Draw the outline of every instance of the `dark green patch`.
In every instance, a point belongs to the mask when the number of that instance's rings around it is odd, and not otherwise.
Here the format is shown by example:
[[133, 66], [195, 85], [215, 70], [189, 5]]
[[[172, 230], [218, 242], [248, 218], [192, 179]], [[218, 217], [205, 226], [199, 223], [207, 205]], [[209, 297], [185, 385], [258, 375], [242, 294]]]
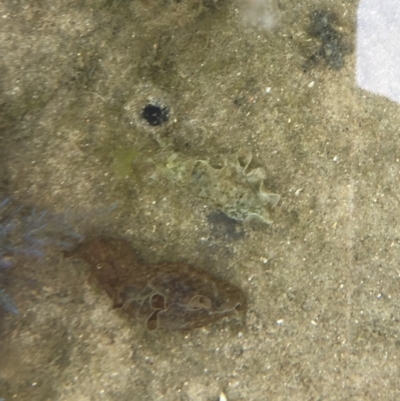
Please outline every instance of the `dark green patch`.
[[317, 64], [321, 58], [325, 60], [326, 64], [333, 69], [338, 70], [344, 66], [344, 56], [352, 51], [349, 45], [344, 42], [342, 34], [334, 27], [337, 23], [337, 18], [335, 13], [322, 9], [320, 10], [316, 10], [310, 13], [311, 22], [309, 28], [309, 34], [319, 42], [319, 47], [316, 52], [315, 52], [309, 56], [307, 61], [304, 65], [304, 69], [308, 70]]

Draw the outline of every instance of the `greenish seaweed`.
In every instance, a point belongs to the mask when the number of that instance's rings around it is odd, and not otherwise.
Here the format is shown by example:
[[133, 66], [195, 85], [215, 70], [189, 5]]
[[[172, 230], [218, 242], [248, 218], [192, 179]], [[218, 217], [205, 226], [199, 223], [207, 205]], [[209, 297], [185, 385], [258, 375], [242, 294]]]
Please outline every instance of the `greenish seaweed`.
[[111, 168], [117, 178], [123, 178], [128, 177], [132, 174], [133, 164], [138, 158], [140, 154], [138, 150], [131, 148], [127, 149], [121, 149], [116, 152]]

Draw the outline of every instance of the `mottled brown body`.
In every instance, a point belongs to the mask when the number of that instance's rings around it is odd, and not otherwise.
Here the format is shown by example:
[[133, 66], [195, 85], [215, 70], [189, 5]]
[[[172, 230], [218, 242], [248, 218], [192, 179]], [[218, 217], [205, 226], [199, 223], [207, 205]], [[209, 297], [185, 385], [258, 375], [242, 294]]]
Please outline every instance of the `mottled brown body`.
[[145, 321], [147, 329], [152, 330], [159, 328], [170, 330], [189, 330], [206, 325], [222, 317], [234, 314], [239, 311], [246, 311], [246, 302], [243, 292], [237, 287], [221, 280], [205, 271], [182, 263], [166, 263], [155, 265], [148, 265], [140, 261], [135, 252], [126, 240], [109, 238], [95, 238], [82, 243], [71, 255], [84, 260], [89, 264], [92, 273], [101, 287], [105, 290], [112, 300], [115, 308], [121, 308], [132, 316]]

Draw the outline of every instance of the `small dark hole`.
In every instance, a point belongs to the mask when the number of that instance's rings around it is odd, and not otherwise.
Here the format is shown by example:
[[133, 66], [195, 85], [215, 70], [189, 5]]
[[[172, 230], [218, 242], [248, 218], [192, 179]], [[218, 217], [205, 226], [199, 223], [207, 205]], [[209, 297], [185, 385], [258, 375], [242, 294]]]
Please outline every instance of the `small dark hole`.
[[162, 107], [158, 105], [154, 104], [147, 104], [144, 108], [142, 112], [142, 117], [147, 121], [149, 125], [154, 126], [159, 126], [169, 120], [169, 108], [167, 107]]

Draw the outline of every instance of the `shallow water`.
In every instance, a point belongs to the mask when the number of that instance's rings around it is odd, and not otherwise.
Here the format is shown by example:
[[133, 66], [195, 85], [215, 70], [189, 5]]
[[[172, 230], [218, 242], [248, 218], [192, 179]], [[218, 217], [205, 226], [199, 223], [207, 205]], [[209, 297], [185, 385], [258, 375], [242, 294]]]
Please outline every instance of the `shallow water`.
[[[125, 239], [147, 264], [182, 263], [197, 267], [243, 290], [249, 306], [244, 323], [227, 318], [189, 332], [152, 331], [114, 310], [106, 293], [90, 281], [88, 264], [64, 258], [60, 249], [49, 245], [43, 255], [17, 257], [11, 268], [0, 270], [0, 284], [20, 313], [0, 312], [0, 399], [11, 400], [216, 400], [223, 390], [228, 400], [337, 400], [398, 399], [399, 319], [399, 234], [397, 229], [400, 107], [373, 86], [374, 94], [358, 86], [359, 53], [357, 22], [358, 2], [304, 1], [183, 1], [179, 2], [94, 0], [90, 2], [5, 1], [0, 4], [1, 87], [0, 96], [0, 195], [67, 218], [78, 238], [104, 236]], [[173, 153], [183, 160], [205, 161], [217, 171], [243, 148], [252, 151], [254, 168], [261, 168], [267, 192], [281, 195], [278, 205], [267, 208], [272, 224], [254, 220], [231, 219], [224, 214], [229, 209], [214, 196], [181, 180], [187, 174], [168, 158]], [[246, 195], [223, 184], [224, 193]]]

